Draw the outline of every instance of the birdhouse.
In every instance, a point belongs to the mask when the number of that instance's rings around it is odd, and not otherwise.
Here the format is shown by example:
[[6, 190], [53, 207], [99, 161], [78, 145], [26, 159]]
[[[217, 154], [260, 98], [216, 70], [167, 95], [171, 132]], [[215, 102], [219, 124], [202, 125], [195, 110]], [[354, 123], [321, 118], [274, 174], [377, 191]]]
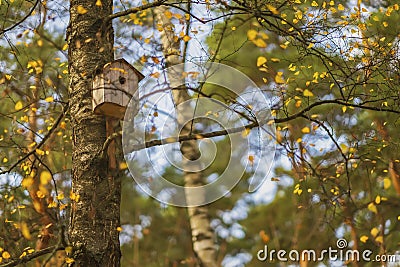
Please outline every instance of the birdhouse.
[[134, 95], [138, 88], [138, 83], [145, 77], [124, 59], [119, 59], [109, 63], [108, 63], [97, 73], [93, 80], [92, 94], [93, 102], [93, 110], [96, 114], [100, 114], [117, 118], [122, 119], [124, 116], [126, 108], [130, 100]]

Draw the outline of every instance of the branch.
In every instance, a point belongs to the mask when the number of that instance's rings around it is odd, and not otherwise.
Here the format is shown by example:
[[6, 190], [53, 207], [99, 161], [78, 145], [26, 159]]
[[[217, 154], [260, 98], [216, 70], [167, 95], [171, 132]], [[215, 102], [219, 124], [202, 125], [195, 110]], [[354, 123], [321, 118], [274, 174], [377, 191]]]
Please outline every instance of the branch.
[[[146, 148], [173, 143], [186, 141], [193, 140], [197, 140], [207, 138], [222, 136], [229, 134], [236, 133], [243, 131], [247, 129], [251, 129], [260, 126], [257, 121], [252, 123], [239, 127], [211, 132], [187, 135], [174, 137], [169, 137], [162, 139], [158, 139], [147, 141], [143, 144], [139, 144], [132, 147], [134, 151], [140, 150]], [[295, 119], [299, 117], [303, 117], [305, 113], [309, 111], [315, 107], [327, 104], [331, 104], [342, 105], [351, 107], [355, 107], [368, 110], [379, 111], [383, 111], [393, 113], [400, 114], [400, 111], [375, 107], [366, 106], [355, 104], [343, 102], [339, 100], [323, 100], [312, 104], [299, 112], [287, 117], [281, 118], [277, 118], [273, 119], [273, 123], [282, 123], [290, 121]], [[112, 141], [115, 137], [111, 137], [105, 144], [103, 148], [107, 146], [107, 144]]]
[[225, 17], [237, 15], [245, 15], [249, 13], [247, 12], [233, 12], [225, 14], [220, 15], [213, 18], [203, 19], [205, 18], [200, 18], [188, 10], [187, 10], [183, 8], [178, 5], [169, 3], [166, 3], [163, 5], [178, 9], [179, 10], [187, 14], [199, 22], [203, 24], [205, 24], [209, 22], [215, 21]]
[[43, 138], [40, 142], [40, 143], [35, 146], [30, 152], [26, 154], [22, 157], [16, 162], [12, 165], [6, 170], [2, 171], [0, 171], [0, 175], [3, 174], [9, 173], [11, 170], [17, 166], [23, 161], [33, 154], [36, 153], [36, 149], [37, 149], [43, 146], [45, 142], [49, 139], [52, 134], [57, 128], [59, 124], [64, 117], [68, 108], [68, 104], [63, 107], [62, 113], [57, 119], [53, 126]]
[[201, 139], [214, 137], [221, 136], [229, 134], [236, 133], [243, 131], [247, 129], [251, 129], [256, 127], [260, 125], [257, 123], [252, 123], [241, 127], [237, 127], [225, 130], [221, 130], [212, 132], [205, 133], [191, 134], [182, 136], [174, 137], [169, 137], [162, 139], [151, 140], [146, 142], [143, 144], [134, 145], [132, 150], [136, 151], [145, 148], [173, 143], [193, 140], [197, 140]]
[[[191, 17], [202, 23], [202, 24], [206, 24], [206, 21], [196, 16], [188, 10], [184, 10], [186, 9], [180, 7], [179, 5], [169, 4], [164, 4], [167, 6], [175, 8], [182, 11], [187, 14]], [[191, 1], [187, 2], [190, 3], [190, 2]]]
[[13, 29], [25, 21], [28, 17], [32, 15], [32, 14], [39, 2], [39, 0], [35, 0], [37, 1], [35, 2], [33, 7], [31, 9], [26, 15], [26, 16], [16, 23], [8, 28], [4, 29], [0, 31], [0, 35], [1, 35]]
[[105, 19], [104, 23], [107, 23], [112, 20], [119, 17], [125, 16], [130, 14], [134, 14], [144, 10], [162, 5], [167, 1], [165, 0], [159, 0], [154, 2], [142, 5], [142, 6], [132, 8], [119, 12], [110, 15]]
[[324, 100], [316, 102], [315, 102], [297, 113], [287, 117], [278, 119], [275, 119], [275, 123], [280, 123], [289, 121], [301, 116], [315, 107], [327, 104], [334, 104], [363, 109], [377, 111], [382, 111], [391, 113], [400, 114], [400, 111], [395, 110], [391, 109], [377, 107], [365, 106], [361, 104], [356, 104], [344, 102], [336, 99], [332, 100]]
[[31, 260], [55, 251], [64, 250], [64, 248], [59, 246], [52, 246], [47, 248], [31, 253], [21, 258], [13, 260], [7, 263], [0, 265], [0, 267], [8, 267], [17, 266], [17, 265], [31, 261]]
[[101, 152], [101, 157], [104, 157], [105, 154], [104, 154], [107, 150], [112, 141], [116, 139], [117, 138], [122, 136], [122, 132], [115, 132], [113, 133], [109, 136], [107, 138], [103, 145]]

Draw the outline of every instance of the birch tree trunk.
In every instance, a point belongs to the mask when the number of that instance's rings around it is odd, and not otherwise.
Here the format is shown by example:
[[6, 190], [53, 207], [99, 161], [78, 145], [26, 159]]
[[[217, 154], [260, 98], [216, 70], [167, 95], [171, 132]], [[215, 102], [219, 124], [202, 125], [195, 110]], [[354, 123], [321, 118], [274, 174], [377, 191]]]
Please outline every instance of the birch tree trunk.
[[[208, 208], [207, 206], [199, 207], [187, 207], [190, 222], [193, 248], [195, 253], [200, 261], [200, 265], [204, 267], [214, 267], [218, 266], [216, 259], [217, 249], [215, 243], [215, 235], [210, 223]], [[161, 40], [163, 48], [163, 52], [166, 62], [166, 67], [168, 67], [183, 63], [180, 46], [180, 41], [175, 38], [174, 26], [164, 13], [167, 11], [166, 7], [158, 7], [154, 9], [157, 24], [161, 25], [163, 29], [161, 33]], [[185, 141], [181, 143], [181, 151], [183, 156], [184, 176], [185, 187], [194, 187], [203, 185], [203, 181], [202, 172], [190, 172], [185, 166], [185, 162], [195, 160], [199, 158], [200, 154], [196, 141]], [[179, 105], [191, 98], [187, 90], [182, 90], [183, 82], [182, 83], [183, 76], [179, 77], [175, 76], [170, 79], [171, 87], [175, 88], [174, 84], [179, 85], [181, 88], [177, 90], [172, 90], [173, 99], [177, 108], [177, 121], [181, 130], [180, 134], [185, 135], [189, 134], [191, 130], [190, 123], [186, 123], [190, 118], [184, 117], [183, 112], [179, 112]], [[190, 205], [192, 199], [204, 198], [206, 196], [194, 196], [186, 195], [186, 202]], [[178, 75], [183, 73], [183, 67], [181, 72], [178, 71]]]
[[112, 0], [95, 1], [91, 0], [70, 0], [70, 22], [67, 32], [67, 40], [69, 47], [69, 84], [70, 110], [73, 133], [72, 174], [72, 190], [73, 194], [79, 195], [79, 200], [76, 196], [71, 206], [71, 222], [69, 228], [69, 241], [73, 247], [72, 257], [75, 262], [74, 266], [90, 267], [99, 266], [120, 266], [120, 248], [118, 230], [120, 215], [120, 180], [109, 177], [107, 166], [107, 157], [101, 156], [108, 153], [103, 153], [102, 148], [106, 138], [106, 125], [104, 117], [92, 113], [92, 75], [105, 64], [113, 60], [113, 31], [111, 21], [104, 19], [112, 13]]

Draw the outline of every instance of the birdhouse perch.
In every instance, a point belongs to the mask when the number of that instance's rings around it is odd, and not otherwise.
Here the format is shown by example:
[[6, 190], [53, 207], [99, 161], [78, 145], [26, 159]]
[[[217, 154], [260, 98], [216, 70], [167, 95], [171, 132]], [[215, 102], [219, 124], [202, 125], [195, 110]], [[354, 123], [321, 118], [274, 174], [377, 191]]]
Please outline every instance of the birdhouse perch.
[[112, 62], [107, 63], [93, 79], [92, 95], [93, 101], [93, 110], [96, 114], [100, 114], [121, 119], [124, 117], [126, 108], [130, 100], [138, 89], [138, 83], [145, 77], [124, 59], [118, 59]]

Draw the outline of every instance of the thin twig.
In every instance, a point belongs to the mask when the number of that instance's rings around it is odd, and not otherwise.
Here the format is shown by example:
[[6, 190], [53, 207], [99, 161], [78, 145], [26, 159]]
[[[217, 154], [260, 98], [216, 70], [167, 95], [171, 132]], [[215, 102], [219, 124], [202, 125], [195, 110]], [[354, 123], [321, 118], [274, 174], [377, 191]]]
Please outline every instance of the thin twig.
[[64, 117], [68, 108], [68, 104], [64, 106], [62, 112], [55, 122], [55, 123], [53, 126], [43, 138], [40, 142], [40, 143], [35, 146], [31, 151], [23, 156], [16, 162], [12, 165], [6, 170], [2, 171], [0, 171], [0, 175], [8, 173], [26, 159], [33, 154], [36, 153], [36, 149], [38, 149], [43, 146], [48, 139], [49, 139], [53, 132], [57, 129], [59, 124]]
[[17, 266], [17, 265], [31, 261], [31, 260], [55, 251], [63, 250], [64, 248], [65, 247], [57, 246], [53, 246], [46, 248], [32, 253], [18, 259], [13, 260], [7, 263], [0, 265], [0, 267], [8, 267]]
[[[140, 150], [145, 148], [178, 142], [193, 140], [197, 140], [207, 138], [222, 136], [229, 134], [236, 133], [243, 131], [247, 129], [252, 129], [256, 127], [260, 126], [258, 122], [254, 122], [249, 124], [239, 127], [223, 130], [205, 133], [193, 134], [182, 136], [169, 137], [162, 139], [151, 140], [146, 142], [142, 144], [135, 145], [132, 147], [134, 151]], [[282, 123], [290, 121], [303, 116], [306, 113], [315, 107], [322, 105], [329, 104], [334, 104], [360, 108], [369, 110], [390, 112], [400, 114], [400, 111], [393, 110], [389, 109], [385, 109], [374, 107], [365, 106], [347, 103], [337, 100], [324, 100], [312, 104], [299, 112], [287, 117], [281, 118], [272, 119], [274, 123]], [[115, 138], [121, 134], [117, 132], [116, 136], [111, 136], [107, 140], [103, 146], [103, 149], [107, 147], [110, 142]]]
[[18, 26], [25, 21], [28, 17], [32, 15], [33, 12], [36, 8], [39, 2], [39, 0], [35, 0], [37, 1], [34, 4], [34, 5], [26, 15], [19, 21], [8, 28], [4, 29], [0, 31], [0, 35], [1, 35], [13, 29]]
[[141, 6], [137, 7], [135, 7], [119, 12], [110, 15], [105, 19], [104, 23], [107, 23], [112, 20], [119, 17], [125, 16], [130, 14], [134, 14], [147, 9], [153, 8], [157, 6], [163, 5], [166, 1], [167, 0], [160, 0], [151, 3], [145, 4]]

